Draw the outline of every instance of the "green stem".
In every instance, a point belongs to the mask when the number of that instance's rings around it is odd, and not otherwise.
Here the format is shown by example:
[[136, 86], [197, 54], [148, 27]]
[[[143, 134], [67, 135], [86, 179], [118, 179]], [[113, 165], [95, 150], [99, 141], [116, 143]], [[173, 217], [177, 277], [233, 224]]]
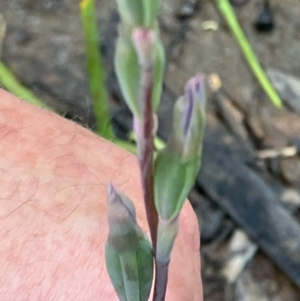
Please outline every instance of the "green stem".
[[21, 99], [25, 100], [34, 105], [41, 108], [45, 108], [50, 110], [50, 108], [48, 107], [42, 102], [32, 93], [26, 88], [23, 86], [21, 84], [9, 69], [1, 62], [0, 63], [0, 81], [3, 86], [15, 95]]
[[85, 37], [85, 41], [86, 61], [89, 80], [90, 91], [93, 103], [94, 110], [97, 120], [97, 124], [96, 133], [105, 138], [110, 140], [114, 138], [109, 111], [109, 100], [105, 82], [105, 76], [103, 64], [98, 45], [98, 34], [96, 12], [94, 0], [81, 0], [80, 6], [83, 29]]
[[219, 9], [226, 21], [234, 35], [239, 44], [248, 63], [252, 71], [256, 77], [262, 87], [274, 105], [278, 108], [282, 108], [282, 102], [278, 94], [269, 80], [267, 76], [262, 68], [247, 39], [242, 29], [241, 28], [232, 8], [228, 0], [215, 0]]

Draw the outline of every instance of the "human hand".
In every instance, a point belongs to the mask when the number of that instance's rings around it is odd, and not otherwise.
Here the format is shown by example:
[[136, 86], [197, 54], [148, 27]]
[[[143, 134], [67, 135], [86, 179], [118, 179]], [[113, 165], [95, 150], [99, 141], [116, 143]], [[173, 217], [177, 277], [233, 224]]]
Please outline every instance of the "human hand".
[[[144, 231], [149, 234], [139, 184], [139, 172], [135, 157], [118, 147], [83, 128], [50, 112], [41, 110], [21, 101], [7, 92], [0, 89], [0, 235], [1, 239], [0, 252], [0, 296], [3, 301], [35, 300], [42, 301], [52, 300], [75, 301], [109, 300], [114, 301], [118, 300], [106, 271], [104, 256], [104, 245], [107, 238], [108, 228], [106, 212], [107, 200], [107, 183], [111, 181], [134, 201], [136, 207], [138, 221]], [[187, 202], [180, 216], [180, 229], [172, 254], [167, 295], [166, 301], [202, 301], [202, 287], [200, 275], [199, 236], [197, 221], [190, 205]]]

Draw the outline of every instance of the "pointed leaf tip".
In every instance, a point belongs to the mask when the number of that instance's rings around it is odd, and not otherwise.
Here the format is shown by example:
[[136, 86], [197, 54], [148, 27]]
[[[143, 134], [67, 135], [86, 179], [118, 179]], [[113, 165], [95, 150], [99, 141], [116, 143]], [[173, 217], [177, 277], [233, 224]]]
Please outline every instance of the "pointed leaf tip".
[[108, 188], [108, 219], [110, 235], [115, 236], [123, 235], [132, 231], [135, 231], [137, 226], [136, 223], [136, 215], [134, 206], [131, 200], [123, 194], [116, 189], [110, 182]]
[[114, 196], [116, 193], [115, 187], [113, 186], [112, 182], [109, 182], [108, 187], [108, 194], [109, 198], [108, 196], [108, 201], [113, 200], [114, 198]]

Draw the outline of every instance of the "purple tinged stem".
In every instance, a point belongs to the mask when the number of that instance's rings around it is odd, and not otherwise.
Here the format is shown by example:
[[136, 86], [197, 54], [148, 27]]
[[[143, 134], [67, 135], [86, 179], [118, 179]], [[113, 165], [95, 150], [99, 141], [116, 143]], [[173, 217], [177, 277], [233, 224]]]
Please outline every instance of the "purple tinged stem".
[[154, 149], [153, 134], [153, 124], [152, 101], [152, 89], [153, 83], [152, 78], [149, 73], [153, 73], [150, 71], [144, 70], [142, 76], [142, 93], [143, 115], [143, 119], [140, 130], [140, 135], [138, 135], [139, 162], [141, 171], [142, 179], [142, 184], [144, 201], [146, 209], [147, 218], [150, 230], [151, 237], [153, 248], [153, 253], [155, 257], [157, 235], [158, 215], [156, 210], [154, 201], [153, 168], [153, 153]]
[[157, 261], [155, 263], [156, 276], [155, 281], [155, 288], [153, 297], [153, 301], [164, 301], [165, 299], [167, 285], [168, 279], [169, 262], [165, 263], [164, 263]]
[[[146, 51], [143, 53], [137, 53], [141, 56], [140, 60], [141, 74], [141, 92], [142, 114], [142, 120], [135, 120], [135, 127], [137, 134], [138, 140], [139, 161], [142, 177], [142, 182], [144, 201], [146, 209], [146, 213], [153, 247], [153, 255], [155, 260], [156, 272], [154, 287], [153, 301], [164, 301], [165, 294], [167, 283], [167, 276], [168, 264], [166, 267], [159, 264], [156, 259], [157, 238], [158, 220], [158, 214], [155, 207], [154, 196], [154, 168], [153, 163], [154, 141], [154, 126], [152, 101], [153, 81], [153, 62], [150, 64], [143, 56], [147, 52], [145, 48], [139, 46], [139, 41], [145, 46], [147, 41], [139, 39], [142, 35], [136, 34], [134, 38], [136, 38], [135, 43], [137, 50]], [[149, 37], [151, 35], [144, 34], [142, 38]]]
[[[135, 120], [134, 125], [137, 134], [138, 154], [139, 162], [141, 171], [143, 192], [145, 206], [148, 223], [150, 230], [156, 269], [156, 274], [154, 284], [154, 288], [153, 301], [164, 301], [168, 278], [168, 263], [163, 265], [158, 262], [156, 258], [157, 239], [158, 219], [158, 214], [155, 207], [154, 196], [154, 166], [153, 162], [154, 142], [154, 124], [152, 100], [154, 63], [151, 57], [153, 49], [154, 37], [150, 32], [140, 30], [136, 30], [133, 36], [134, 43], [139, 59], [141, 70], [141, 93], [142, 115], [141, 120]], [[152, 48], [150, 52], [150, 47]]]
[[153, 248], [153, 254], [155, 257], [157, 236], [158, 216], [155, 206], [154, 199], [154, 174], [153, 160], [154, 144], [154, 135], [153, 130], [154, 126], [153, 117], [152, 98], [154, 65], [152, 56], [153, 45], [155, 42], [155, 36], [153, 32], [145, 29], [138, 28], [134, 30], [132, 38], [139, 60], [141, 71], [141, 81], [140, 85], [141, 97], [142, 115], [141, 119], [135, 119], [134, 124], [137, 136], [138, 152], [139, 163], [141, 171], [142, 185], [147, 218], [150, 231]]

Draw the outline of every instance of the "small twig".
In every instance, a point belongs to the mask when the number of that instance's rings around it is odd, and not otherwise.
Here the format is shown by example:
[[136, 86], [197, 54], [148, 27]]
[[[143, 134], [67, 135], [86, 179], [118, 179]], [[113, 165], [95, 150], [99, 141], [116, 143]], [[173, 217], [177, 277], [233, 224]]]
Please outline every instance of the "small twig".
[[293, 146], [289, 146], [291, 147], [287, 147], [279, 149], [270, 149], [264, 150], [257, 152], [257, 158], [262, 159], [270, 159], [280, 157], [292, 157], [297, 155], [298, 154], [298, 150], [297, 147]]

